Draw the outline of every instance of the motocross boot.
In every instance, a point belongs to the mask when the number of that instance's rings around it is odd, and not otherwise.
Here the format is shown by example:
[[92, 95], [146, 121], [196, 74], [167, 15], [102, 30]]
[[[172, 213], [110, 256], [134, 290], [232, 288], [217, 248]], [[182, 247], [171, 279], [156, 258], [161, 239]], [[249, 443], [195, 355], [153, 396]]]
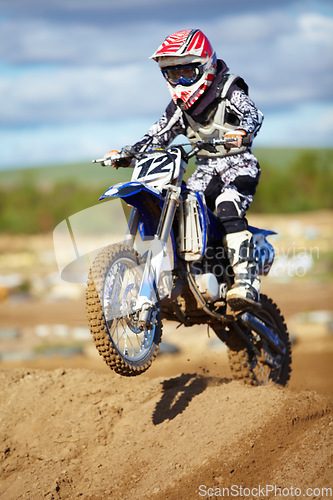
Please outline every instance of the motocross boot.
[[260, 280], [257, 271], [257, 265], [255, 261], [252, 234], [247, 229], [239, 232], [227, 234], [225, 240], [228, 252], [228, 257], [234, 273], [234, 283], [228, 292], [226, 297], [227, 303], [233, 310], [241, 310], [256, 305], [260, 302]]

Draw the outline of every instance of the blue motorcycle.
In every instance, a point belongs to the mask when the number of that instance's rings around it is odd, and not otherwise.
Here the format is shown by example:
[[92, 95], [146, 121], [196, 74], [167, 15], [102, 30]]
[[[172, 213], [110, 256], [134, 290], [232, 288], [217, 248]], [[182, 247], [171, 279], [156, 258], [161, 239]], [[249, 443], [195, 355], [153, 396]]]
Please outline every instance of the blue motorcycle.
[[[137, 154], [131, 181], [111, 186], [99, 199], [120, 198], [130, 208], [126, 234], [122, 242], [106, 246], [98, 254], [91, 267], [87, 284], [86, 303], [89, 325], [98, 351], [110, 368], [124, 376], [139, 375], [148, 369], [157, 354], [162, 335], [162, 318], [188, 326], [201, 324], [209, 326], [228, 347], [229, 362], [234, 378], [255, 385], [263, 385], [271, 381], [284, 386], [289, 379], [291, 368], [291, 352], [288, 332], [283, 316], [274, 302], [262, 293], [260, 304], [241, 311], [231, 311], [226, 302], [226, 293], [233, 283], [233, 274], [223, 242], [224, 235], [220, 222], [213, 212], [207, 208], [203, 193], [190, 191], [183, 180], [189, 160], [201, 149], [211, 149], [226, 142], [222, 139], [214, 139], [206, 142], [198, 142], [188, 153], [182, 145], [174, 145], [167, 148]], [[249, 227], [253, 234], [258, 275], [267, 275], [274, 260], [274, 249], [266, 238], [272, 231]], [[113, 160], [121, 165], [123, 154], [114, 154]], [[104, 164], [105, 158], [94, 161]]]

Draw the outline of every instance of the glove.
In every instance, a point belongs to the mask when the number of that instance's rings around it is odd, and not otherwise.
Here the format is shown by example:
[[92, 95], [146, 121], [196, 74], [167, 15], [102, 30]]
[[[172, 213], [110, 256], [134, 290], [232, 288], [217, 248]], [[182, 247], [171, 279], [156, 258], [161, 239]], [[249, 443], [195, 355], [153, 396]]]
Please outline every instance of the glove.
[[105, 154], [104, 157], [105, 159], [103, 163], [104, 166], [110, 166], [114, 168], [124, 167], [128, 167], [132, 161], [132, 157], [133, 157], [128, 149], [124, 149], [120, 152], [117, 150], [112, 150]]
[[228, 132], [224, 135], [224, 139], [229, 140], [231, 141], [225, 146], [228, 147], [237, 147], [237, 148], [241, 147], [244, 136], [246, 136], [246, 132], [243, 130], [237, 130]]
[[109, 152], [104, 155], [104, 159], [103, 166], [111, 166], [114, 168], [118, 168], [117, 164], [116, 163], [116, 157], [119, 157], [120, 152], [117, 150], [110, 150]]

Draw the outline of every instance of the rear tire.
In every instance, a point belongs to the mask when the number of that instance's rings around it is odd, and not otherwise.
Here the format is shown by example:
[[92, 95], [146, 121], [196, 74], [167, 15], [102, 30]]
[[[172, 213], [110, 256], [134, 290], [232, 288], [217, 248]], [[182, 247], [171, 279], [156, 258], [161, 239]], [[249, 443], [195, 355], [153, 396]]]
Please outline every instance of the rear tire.
[[[262, 309], [251, 311], [251, 313], [259, 318], [263, 321], [269, 322], [275, 326], [274, 331], [285, 346], [285, 351], [284, 355], [278, 354], [271, 349], [264, 340], [259, 339], [257, 335], [238, 321], [237, 328], [231, 323], [228, 334], [224, 339], [228, 346], [228, 356], [233, 378], [252, 385], [266, 385], [271, 381], [278, 385], [285, 386], [290, 378], [291, 368], [291, 348], [286, 324], [284, 318], [276, 304], [269, 298], [265, 295], [261, 294], [261, 301]], [[237, 332], [239, 327], [250, 341], [250, 345], [246, 345]], [[222, 336], [216, 331], [217, 335], [222, 339]]]
[[135, 323], [135, 316], [131, 312], [131, 307], [138, 293], [142, 274], [142, 263], [141, 258], [135, 250], [122, 244], [115, 244], [107, 247], [98, 254], [89, 273], [86, 295], [86, 306], [89, 324], [95, 345], [99, 353], [110, 368], [119, 374], [125, 376], [133, 376], [141, 374], [148, 369], [157, 354], [162, 333], [161, 314], [157, 313], [156, 323], [151, 330], [141, 331]]

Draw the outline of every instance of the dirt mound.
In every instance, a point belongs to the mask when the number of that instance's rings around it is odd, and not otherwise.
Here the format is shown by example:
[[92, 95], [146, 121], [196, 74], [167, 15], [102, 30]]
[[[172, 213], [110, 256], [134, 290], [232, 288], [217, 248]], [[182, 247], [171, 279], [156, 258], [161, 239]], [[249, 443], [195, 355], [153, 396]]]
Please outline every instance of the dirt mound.
[[126, 379], [113, 374], [77, 369], [47, 371], [17, 369], [0, 372], [1, 416], [0, 427], [1, 499], [70, 499], [78, 497], [100, 499], [193, 499], [202, 497], [207, 488], [218, 488], [239, 485], [250, 488], [266, 484], [288, 487], [327, 487], [332, 476], [331, 460], [333, 419], [330, 414], [331, 405], [327, 397], [309, 391], [296, 392], [271, 386], [257, 388], [245, 386], [228, 378], [221, 378], [204, 374], [187, 373], [169, 378], [150, 378], [143, 376], [133, 379]]

